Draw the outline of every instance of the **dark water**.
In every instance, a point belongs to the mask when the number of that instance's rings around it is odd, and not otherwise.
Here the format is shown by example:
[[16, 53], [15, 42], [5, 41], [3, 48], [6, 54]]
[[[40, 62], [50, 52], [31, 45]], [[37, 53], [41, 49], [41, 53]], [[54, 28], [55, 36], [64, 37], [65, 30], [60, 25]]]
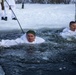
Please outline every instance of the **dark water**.
[[[7, 47], [8, 48], [2, 47], [0, 47], [0, 64], [3, 68], [6, 74], [7, 75], [76, 75], [76, 40], [70, 41], [68, 41], [59, 36], [59, 33], [63, 30], [61, 29], [51, 29], [47, 28], [45, 29], [41, 29], [35, 30], [37, 34], [37, 36], [39, 36], [45, 39], [46, 41], [45, 43], [32, 45], [26, 44], [21, 45], [17, 46]], [[12, 31], [0, 31], [0, 40], [3, 39], [14, 39], [20, 37], [22, 35], [20, 31], [16, 30]], [[27, 31], [26, 29], [25, 32]]]

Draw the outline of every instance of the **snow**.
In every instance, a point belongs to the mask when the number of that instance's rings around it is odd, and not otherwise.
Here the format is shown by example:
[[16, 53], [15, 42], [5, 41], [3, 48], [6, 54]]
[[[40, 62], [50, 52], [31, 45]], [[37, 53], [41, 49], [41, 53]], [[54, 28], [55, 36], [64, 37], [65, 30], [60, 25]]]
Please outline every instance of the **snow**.
[[[75, 5], [73, 4], [25, 4], [25, 8], [23, 9], [21, 9], [22, 4], [21, 6], [21, 4], [16, 4], [16, 11], [13, 12], [16, 14], [16, 15], [23, 29], [32, 29], [47, 28], [57, 28], [68, 27], [69, 22], [73, 20], [75, 20]], [[16, 29], [20, 29], [20, 28], [17, 21], [13, 21], [10, 16], [11, 14], [9, 9], [8, 14], [8, 21], [4, 21], [0, 20], [0, 30], [7, 30]], [[1, 15], [1, 9], [0, 11], [0, 17]]]

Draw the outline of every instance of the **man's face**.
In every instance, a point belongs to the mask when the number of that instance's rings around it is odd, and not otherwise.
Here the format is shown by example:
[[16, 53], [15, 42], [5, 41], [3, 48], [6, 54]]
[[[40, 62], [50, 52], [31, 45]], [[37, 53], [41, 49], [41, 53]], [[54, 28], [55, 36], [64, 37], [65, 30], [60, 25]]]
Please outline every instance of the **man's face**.
[[76, 30], [76, 23], [75, 23], [71, 25], [70, 28], [73, 32], [74, 31]]
[[35, 35], [31, 33], [28, 33], [26, 36], [28, 41], [31, 42], [33, 42], [35, 39]]

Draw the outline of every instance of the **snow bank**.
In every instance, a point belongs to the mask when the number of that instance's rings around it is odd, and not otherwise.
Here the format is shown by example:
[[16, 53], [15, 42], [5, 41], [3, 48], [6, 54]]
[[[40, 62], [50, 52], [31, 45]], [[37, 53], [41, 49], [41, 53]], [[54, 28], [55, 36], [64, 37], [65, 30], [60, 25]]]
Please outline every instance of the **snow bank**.
[[[73, 4], [25, 4], [25, 8], [23, 9], [21, 9], [21, 4], [17, 4], [16, 11], [14, 11], [23, 29], [32, 29], [47, 28], [57, 28], [68, 27], [68, 25], [70, 21], [75, 19], [74, 15], [75, 17], [75, 5]], [[8, 21], [1, 21], [0, 19], [0, 30], [5, 30], [16, 29], [20, 29], [19, 25], [18, 25], [17, 21], [13, 21], [10, 16], [11, 14], [9, 10], [8, 13]], [[1, 11], [0, 14], [1, 16]]]

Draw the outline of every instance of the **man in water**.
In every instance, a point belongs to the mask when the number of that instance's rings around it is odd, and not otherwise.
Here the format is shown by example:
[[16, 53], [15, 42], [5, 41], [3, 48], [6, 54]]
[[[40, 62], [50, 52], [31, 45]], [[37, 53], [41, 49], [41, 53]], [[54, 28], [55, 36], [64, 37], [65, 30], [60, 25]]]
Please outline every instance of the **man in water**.
[[62, 37], [66, 39], [71, 41], [72, 39], [76, 39], [76, 22], [75, 21], [71, 21], [69, 24], [69, 28], [65, 28], [60, 34]]
[[8, 40], [10, 39], [6, 40], [1, 40], [0, 42], [0, 46], [9, 47], [15, 45], [27, 43], [28, 44], [39, 44], [45, 42], [45, 40], [35, 35], [37, 34], [32, 30], [27, 31], [22, 37], [21, 35], [21, 37], [14, 40]]

